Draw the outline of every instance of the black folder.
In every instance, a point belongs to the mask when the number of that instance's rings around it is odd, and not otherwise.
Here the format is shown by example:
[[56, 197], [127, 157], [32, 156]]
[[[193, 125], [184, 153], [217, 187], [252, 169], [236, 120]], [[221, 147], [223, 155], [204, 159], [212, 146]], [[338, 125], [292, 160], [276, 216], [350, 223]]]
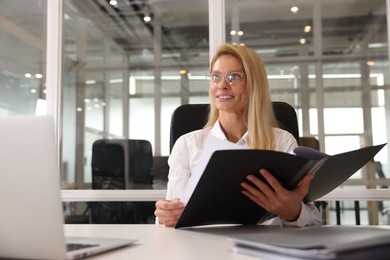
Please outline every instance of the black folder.
[[205, 225], [226, 224], [240, 224], [247, 225], [260, 223], [266, 221], [274, 216], [242, 194], [241, 182], [246, 180], [248, 173], [260, 177], [259, 169], [266, 169], [286, 188], [291, 190], [295, 188], [306, 174], [310, 172], [316, 175], [311, 182], [309, 191], [303, 202], [313, 201], [325, 195], [339, 186], [374, 157], [386, 144], [381, 144], [331, 156], [306, 147], [299, 147], [294, 150], [295, 155], [276, 151], [247, 149], [241, 150], [218, 150], [213, 153], [189, 200], [175, 227], [180, 228]]

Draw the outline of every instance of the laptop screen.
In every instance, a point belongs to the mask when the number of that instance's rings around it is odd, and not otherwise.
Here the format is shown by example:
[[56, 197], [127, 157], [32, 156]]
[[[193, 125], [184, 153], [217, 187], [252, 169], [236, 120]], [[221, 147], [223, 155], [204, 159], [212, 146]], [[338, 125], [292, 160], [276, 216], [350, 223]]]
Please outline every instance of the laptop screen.
[[30, 258], [35, 255], [45, 258], [62, 258], [65, 254], [65, 239], [63, 229], [63, 212], [60, 197], [59, 173], [57, 169], [54, 130], [54, 120], [48, 116], [16, 116], [12, 117], [0, 117], [0, 206], [1, 210], [0, 219], [0, 257], [15, 257], [14, 252], [18, 252], [17, 258]]

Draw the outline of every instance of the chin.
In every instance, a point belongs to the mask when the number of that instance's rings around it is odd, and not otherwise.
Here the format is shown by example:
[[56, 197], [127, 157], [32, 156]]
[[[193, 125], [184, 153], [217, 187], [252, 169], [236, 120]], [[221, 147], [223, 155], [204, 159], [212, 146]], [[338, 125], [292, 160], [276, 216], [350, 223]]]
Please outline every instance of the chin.
[[229, 103], [222, 102], [224, 103], [217, 102], [219, 103], [215, 104], [217, 109], [221, 111], [229, 111], [233, 110], [233, 108], [231, 104]]

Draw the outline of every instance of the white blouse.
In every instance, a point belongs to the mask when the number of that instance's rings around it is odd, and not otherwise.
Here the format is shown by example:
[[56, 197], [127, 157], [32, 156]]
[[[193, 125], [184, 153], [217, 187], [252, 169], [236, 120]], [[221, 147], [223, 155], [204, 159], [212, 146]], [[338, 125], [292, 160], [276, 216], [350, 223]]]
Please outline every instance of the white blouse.
[[[170, 168], [168, 178], [168, 182], [166, 199], [170, 200], [176, 198], [180, 198], [194, 169], [196, 166], [203, 149], [208, 136], [210, 135], [223, 140], [227, 140], [218, 120], [212, 128], [206, 128], [188, 133], [178, 138], [169, 157], [168, 162]], [[298, 220], [294, 222], [289, 222], [277, 217], [266, 222], [263, 224], [281, 224], [297, 226], [320, 225], [322, 221], [318, 210], [313, 203], [306, 204], [302, 203], [302, 209]], [[276, 143], [275, 150], [288, 153], [292, 153], [293, 149], [297, 147], [296, 139], [288, 132], [279, 128], [274, 128], [274, 131]], [[235, 144], [249, 147], [248, 142], [248, 133], [245, 133], [241, 139]]]

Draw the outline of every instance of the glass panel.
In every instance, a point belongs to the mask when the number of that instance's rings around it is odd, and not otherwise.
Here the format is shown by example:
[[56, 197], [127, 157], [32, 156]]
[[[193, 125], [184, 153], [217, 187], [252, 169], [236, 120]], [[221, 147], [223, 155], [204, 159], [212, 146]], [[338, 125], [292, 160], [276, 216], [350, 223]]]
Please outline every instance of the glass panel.
[[325, 92], [324, 97], [324, 102], [326, 107], [334, 108], [347, 107], [361, 107], [362, 105], [362, 95], [361, 91], [349, 90], [341, 89], [337, 91], [333, 91]]
[[200, 69], [191, 69], [190, 74], [189, 76], [188, 74], [189, 84], [189, 91], [190, 91], [192, 95], [197, 95], [201, 94], [207, 96], [208, 96], [209, 84], [207, 80], [206, 75], [208, 75], [209, 71], [205, 66], [204, 68]]
[[169, 150], [170, 144], [170, 119], [174, 110], [179, 106], [181, 105], [180, 102], [180, 98], [178, 97], [166, 97], [162, 99], [161, 124], [161, 141], [162, 139], [161, 146], [161, 155], [164, 156], [168, 156], [170, 152]]
[[[182, 103], [188, 103], [191, 92], [208, 97], [208, 86], [204, 77], [208, 69], [208, 23], [207, 0], [198, 1], [194, 4], [188, 1], [181, 2], [173, 1], [133, 2], [119, 1], [113, 6], [107, 1], [79, 0], [65, 0], [64, 5], [64, 94], [63, 106], [64, 130], [69, 131], [64, 134], [63, 166], [64, 187], [87, 188], [93, 187], [93, 144], [100, 139], [141, 139], [150, 142], [152, 155], [156, 165], [160, 165], [164, 169], [153, 168], [154, 176], [162, 175], [153, 181], [153, 188], [166, 188], [166, 158], [169, 153], [169, 131], [170, 119], [173, 109]], [[150, 13], [151, 21], [145, 21], [143, 17]], [[133, 167], [126, 162], [124, 168], [128, 170]]]
[[[390, 201], [383, 201], [379, 202], [373, 201], [360, 201], [358, 211], [361, 225], [369, 225], [370, 223], [369, 216], [370, 218], [370, 210], [376, 210], [375, 215], [377, 216], [379, 225], [390, 225]], [[346, 225], [357, 225], [356, 220], [355, 207], [356, 205], [354, 201], [339, 201], [340, 210], [339, 212], [340, 220], [339, 224]], [[335, 200], [330, 202], [326, 202], [327, 209], [329, 213], [325, 224], [329, 224], [333, 225], [337, 224], [337, 217], [336, 204]]]
[[[312, 21], [313, 13], [312, 1], [307, 0], [295, 1], [285, 0], [273, 2], [271, 6], [268, 1], [260, 1], [244, 0], [238, 2], [234, 0], [226, 0], [226, 13], [225, 17], [226, 23], [226, 42], [240, 44], [244, 44], [255, 49], [264, 58], [269, 58], [276, 57], [281, 58], [313, 55], [313, 34], [312, 29], [313, 25]], [[291, 9], [294, 5], [298, 10]]]
[[[369, 145], [387, 142], [389, 125], [386, 113], [389, 100], [388, 46], [386, 22], [386, 0], [367, 1], [363, 0], [330, 1], [326, 0], [316, 1], [279, 1], [271, 6], [265, 1], [255, 1], [246, 0], [240, 1], [226, 0], [226, 41], [245, 45], [255, 49], [266, 65], [273, 100], [285, 101], [295, 106], [298, 112], [299, 127], [301, 135], [312, 135], [320, 138], [322, 150], [331, 154], [343, 152]], [[367, 175], [371, 176], [371, 170], [363, 169], [352, 176], [356, 181], [343, 186], [351, 188], [369, 188]], [[374, 160], [382, 164], [383, 172], [389, 171], [388, 160], [388, 146]], [[295, 4], [298, 10], [293, 14], [290, 8]], [[305, 24], [312, 26], [308, 32], [304, 32]], [[299, 43], [300, 38], [305, 38], [304, 44]]]
[[[386, 114], [384, 108], [385, 107], [374, 107], [376, 108], [372, 108], [371, 115], [372, 119], [372, 123], [373, 141], [375, 144], [386, 143], [388, 139], [386, 129], [389, 129], [386, 125]], [[382, 162], [383, 166], [387, 169], [388, 161], [388, 150], [384, 149], [383, 149], [375, 156], [375, 160], [378, 161]], [[389, 172], [387, 175], [390, 177]]]
[[[382, 54], [387, 52], [386, 19], [386, 1], [382, 0], [372, 0], [368, 1], [364, 0], [357, 1], [351, 0], [347, 0], [340, 2], [321, 0], [321, 10], [323, 17], [322, 21], [323, 47], [323, 51], [324, 55], [341, 55], [352, 56], [355, 54], [359, 55], [363, 54], [369, 57], [382, 56]], [[336, 3], [337, 8], [334, 7]]]
[[190, 103], [193, 104], [209, 104], [210, 102], [210, 100], [208, 96], [207, 97], [205, 96], [194, 96], [190, 97]]
[[129, 137], [132, 139], [145, 139], [150, 140], [154, 144], [154, 127], [155, 129], [154, 120], [154, 104], [152, 98], [132, 98], [130, 102], [130, 108]]
[[324, 110], [325, 124], [325, 134], [360, 134], [364, 132], [363, 126], [363, 122], [362, 109], [360, 108], [328, 108]]
[[83, 110], [85, 114], [85, 126], [92, 129], [103, 132], [104, 130], [103, 114], [104, 110], [103, 111], [103, 106], [99, 105], [99, 100], [104, 100], [104, 86], [101, 84], [92, 84], [90, 85], [85, 85], [85, 90], [84, 105]]
[[[208, 71], [209, 54], [208, 1], [117, 1], [117, 6], [111, 6], [108, 1], [76, 0], [65, 0], [64, 5], [65, 17], [63, 104], [63, 183], [79, 189], [92, 187], [92, 145], [96, 140], [104, 138], [127, 138], [147, 140], [152, 146], [154, 178], [152, 188], [165, 188], [167, 169], [166, 161], [169, 153], [169, 130], [170, 116], [175, 107], [184, 103], [208, 103], [208, 85], [204, 77]], [[266, 65], [269, 77], [272, 99], [285, 101], [295, 106], [298, 112], [301, 135], [316, 135], [322, 142], [322, 150], [330, 153], [339, 151], [340, 143], [344, 144], [341, 148], [348, 150], [387, 140], [388, 124], [386, 113], [389, 101], [388, 45], [385, 10], [386, 0], [302, 1], [280, 0], [270, 5], [268, 1], [226, 0], [225, 21], [226, 41], [246, 45], [256, 50]], [[386, 152], [375, 159], [382, 162], [384, 172], [389, 171], [387, 147]], [[355, 179], [362, 182], [347, 187], [367, 187], [363, 174], [358, 174]], [[351, 109], [356, 119], [353, 124], [344, 123], [343, 118], [347, 118]], [[149, 23], [143, 20], [146, 13], [152, 14]], [[292, 4], [297, 4], [298, 11], [291, 12]], [[329, 117], [331, 109], [339, 111]], [[96, 108], [88, 110], [90, 104]]]
[[331, 155], [336, 154], [342, 153], [351, 150], [359, 149], [360, 147], [360, 136], [356, 135], [352, 135], [346, 136], [341, 135], [337, 136], [336, 135], [334, 136], [327, 136], [326, 139], [326, 150], [325, 152]]
[[356, 62], [352, 62], [348, 63], [336, 63], [324, 64], [323, 68], [324, 72], [323, 77], [323, 81], [324, 87], [342, 87], [359, 86], [361, 83], [361, 71], [360, 64]]
[[45, 90], [46, 37], [46, 1], [12, 0], [5, 0], [1, 2], [0, 17], [0, 112], [0, 116], [4, 116], [24, 114], [35, 114], [38, 99], [46, 99]]

